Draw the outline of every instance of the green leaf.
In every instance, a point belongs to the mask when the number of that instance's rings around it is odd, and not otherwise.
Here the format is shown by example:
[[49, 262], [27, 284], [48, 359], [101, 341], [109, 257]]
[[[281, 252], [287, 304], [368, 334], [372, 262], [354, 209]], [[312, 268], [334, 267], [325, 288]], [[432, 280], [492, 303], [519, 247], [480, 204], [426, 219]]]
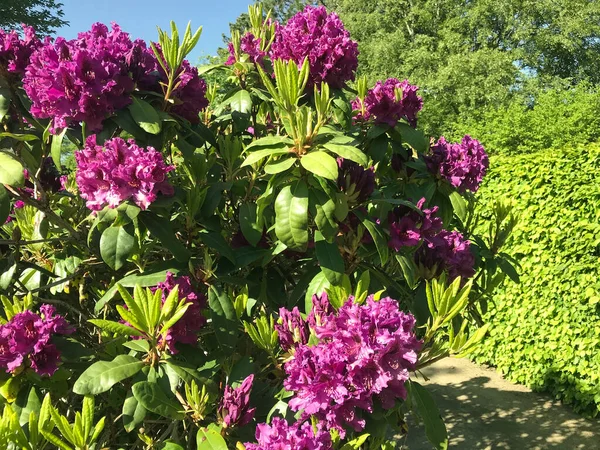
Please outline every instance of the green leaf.
[[23, 167], [20, 162], [14, 159], [14, 157], [4, 152], [0, 152], [0, 184], [3, 184], [14, 187], [21, 187], [24, 183], [24, 178]]
[[146, 410], [138, 401], [131, 392], [128, 392], [127, 396], [123, 404], [122, 414], [124, 429], [128, 432], [130, 432], [137, 427], [136, 426], [142, 422], [146, 415]]
[[274, 162], [269, 163], [264, 166], [265, 173], [274, 175], [279, 173], [284, 172], [290, 168], [296, 163], [297, 159], [291, 155], [288, 157], [284, 157]]
[[347, 145], [342, 145], [331, 143], [326, 143], [321, 145], [326, 149], [345, 159], [353, 161], [363, 166], [363, 167], [367, 167], [369, 162], [368, 156], [359, 149], [353, 146]]
[[279, 193], [275, 202], [275, 212], [276, 216], [275, 227], [275, 232], [277, 236], [288, 248], [296, 250], [304, 251], [308, 243], [308, 190], [306, 185], [303, 180], [298, 180], [291, 185], [285, 186]]
[[308, 286], [305, 296], [305, 312], [308, 314], [311, 310], [313, 305], [312, 300], [313, 295], [319, 295], [323, 293], [325, 289], [330, 287], [330, 283], [324, 273], [321, 271], [312, 279]]
[[431, 394], [422, 386], [418, 383], [410, 380], [406, 385], [411, 399], [411, 403], [416, 413], [422, 418], [424, 423], [426, 436], [435, 449], [444, 450], [448, 449], [448, 437], [447, 430], [438, 408]]
[[66, 133], [67, 129], [68, 128], [64, 128], [61, 133], [53, 136], [51, 144], [51, 156], [54, 163], [60, 171], [61, 165], [61, 154], [63, 139]]
[[[179, 269], [170, 266], [168, 269], [151, 271], [141, 274], [135, 274], [129, 275], [119, 280], [118, 284], [124, 287], [133, 287], [138, 284], [142, 287], [155, 286], [159, 283], [165, 280], [167, 272], [171, 272], [176, 275], [179, 273]], [[106, 292], [95, 305], [94, 312], [98, 313], [114, 296], [117, 291], [117, 283], [109, 289]]]
[[73, 388], [73, 392], [80, 395], [96, 395], [107, 391], [115, 384], [134, 375], [142, 369], [144, 363], [133, 357], [128, 355], [120, 355], [111, 361], [98, 361], [84, 371], [74, 384]]
[[326, 152], [322, 151], [313, 151], [302, 156], [300, 160], [301, 165], [307, 170], [314, 174], [331, 180], [336, 181], [338, 177], [338, 166], [336, 160]]
[[252, 106], [252, 100], [249, 92], [243, 89], [242, 89], [237, 92], [229, 99], [229, 103], [233, 111], [238, 111], [244, 113], [250, 113]]
[[135, 398], [144, 408], [161, 416], [175, 420], [182, 420], [185, 416], [182, 410], [182, 406], [173, 398], [169, 397], [160, 387], [156, 382], [142, 381], [132, 385], [132, 391]]
[[153, 106], [147, 102], [132, 96], [133, 102], [129, 107], [129, 110], [135, 122], [145, 131], [151, 134], [158, 134], [161, 130], [162, 126], [159, 114]]
[[241, 205], [239, 210], [240, 226], [242, 233], [249, 243], [255, 248], [262, 237], [263, 231], [263, 227], [257, 223], [257, 214], [256, 212], [257, 208], [255, 203], [246, 203]]
[[319, 231], [315, 231], [315, 247], [317, 258], [323, 272], [330, 283], [334, 285], [340, 284], [345, 270], [344, 260], [341, 255], [337, 244], [327, 242]]
[[132, 254], [135, 246], [135, 237], [128, 233], [128, 232], [124, 226], [112, 226], [103, 231], [100, 241], [100, 254], [108, 266], [115, 270], [119, 270], [124, 265], [126, 261]]
[[32, 387], [28, 390], [23, 388], [12, 405], [12, 410], [18, 415], [19, 423], [22, 426], [29, 422], [31, 412], [38, 413], [41, 407], [41, 401], [36, 391], [35, 387]]
[[269, 156], [274, 155], [281, 155], [289, 153], [289, 149], [286, 147], [277, 147], [273, 148], [268, 148], [251, 152], [246, 158], [240, 167], [244, 167], [250, 165], [251, 165]]
[[457, 191], [453, 191], [449, 196], [450, 201], [452, 205], [454, 212], [459, 219], [463, 222], [465, 222], [467, 215], [467, 204], [465, 200]]
[[386, 264], [389, 258], [388, 240], [385, 234], [376, 223], [367, 217], [361, 212], [356, 210], [354, 213], [361, 221], [370, 234], [374, 242], [381, 261], [382, 266]]
[[209, 287], [209, 305], [211, 312], [211, 320], [217, 339], [222, 346], [230, 349], [234, 348], [238, 338], [238, 323], [234, 305], [231, 299], [227, 293], [223, 291], [220, 287], [214, 285]]
[[414, 262], [412, 258], [404, 255], [397, 254], [396, 257], [397, 260], [400, 265], [403, 276], [406, 282], [410, 289], [414, 289], [416, 286], [416, 273], [417, 269]]
[[313, 213], [317, 227], [327, 241], [332, 241], [337, 234], [338, 226], [335, 215], [336, 205], [334, 200], [329, 197], [325, 192], [318, 190], [311, 190], [309, 200], [310, 198], [311, 206], [315, 208], [316, 213]]
[[9, 89], [7, 88], [0, 88], [0, 120], [1, 122], [8, 112], [10, 108], [11, 100], [11, 94]]
[[222, 436], [216, 431], [211, 429], [201, 428], [198, 432], [196, 437], [197, 443], [197, 450], [228, 450], [226, 442]]
[[145, 340], [134, 340], [123, 343], [123, 346], [132, 350], [142, 353], [147, 353], [149, 350], [149, 342]]
[[14, 139], [18, 141], [24, 142], [28, 142], [41, 139], [39, 137], [33, 134], [18, 134], [7, 132], [0, 132], [0, 139], [5, 138], [9, 138]]
[[4, 224], [10, 213], [11, 207], [10, 200], [7, 191], [1, 183], [0, 185], [0, 224]]
[[235, 254], [228, 243], [223, 237], [220, 232], [214, 231], [208, 231], [203, 230], [199, 234], [200, 239], [209, 247], [218, 252], [222, 256], [228, 259], [233, 263], [236, 264]]
[[147, 227], [149, 232], [160, 241], [160, 242], [165, 249], [172, 253], [176, 260], [185, 263], [190, 259], [191, 255], [189, 251], [177, 238], [171, 222], [166, 218], [161, 217], [149, 212], [144, 212], [138, 216], [142, 224]]
[[208, 288], [209, 296], [209, 306], [211, 310], [215, 313], [220, 316], [226, 317], [227, 319], [234, 320], [237, 318], [234, 305], [229, 295], [218, 286], [213, 285]]
[[395, 129], [400, 133], [402, 141], [410, 146], [419, 153], [426, 153], [429, 148], [429, 141], [428, 137], [424, 135], [422, 131], [413, 128], [407, 124], [403, 123], [398, 123]]
[[143, 333], [136, 329], [126, 325], [116, 322], [107, 320], [97, 319], [91, 319], [87, 321], [101, 329], [123, 336], [143, 336]]
[[259, 148], [274, 148], [278, 147], [281, 148], [286, 147], [293, 146], [294, 142], [289, 137], [285, 136], [267, 136], [260, 139], [256, 140], [249, 144], [246, 148], [246, 152]]

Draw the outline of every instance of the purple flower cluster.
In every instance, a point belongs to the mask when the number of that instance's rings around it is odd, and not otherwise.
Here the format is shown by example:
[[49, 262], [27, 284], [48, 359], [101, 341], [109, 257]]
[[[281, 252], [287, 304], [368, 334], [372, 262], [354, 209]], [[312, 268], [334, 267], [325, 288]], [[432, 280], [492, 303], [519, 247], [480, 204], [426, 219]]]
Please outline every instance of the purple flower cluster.
[[249, 408], [250, 396], [254, 375], [252, 374], [246, 377], [240, 386], [235, 389], [228, 385], [226, 385], [224, 393], [219, 406], [217, 414], [224, 427], [243, 426], [247, 424], [253, 419], [256, 408]]
[[388, 246], [398, 252], [404, 247], [413, 247], [421, 244], [414, 255], [415, 261], [420, 269], [421, 274], [427, 279], [439, 276], [443, 271], [447, 271], [451, 280], [459, 276], [465, 279], [473, 276], [475, 260], [470, 250], [470, 241], [466, 240], [460, 232], [443, 230], [441, 218], [437, 217], [437, 212], [439, 208], [435, 206], [429, 209], [423, 209], [425, 197], [418, 202], [417, 206], [421, 213], [405, 206], [395, 208], [388, 216], [390, 235]]
[[400, 81], [395, 78], [390, 78], [383, 82], [379, 80], [374, 87], [368, 91], [363, 103], [358, 97], [352, 103], [353, 110], [358, 111], [355, 116], [355, 120], [360, 121], [365, 121], [373, 118], [376, 123], [389, 125], [393, 127], [397, 124], [400, 119], [405, 119], [412, 127], [416, 127], [417, 119], [417, 114], [422, 108], [422, 98], [417, 95], [418, 87], [413, 85], [409, 84], [408, 80]]
[[310, 333], [307, 322], [303, 320], [297, 307], [295, 307], [290, 311], [284, 308], [280, 308], [279, 315], [281, 320], [274, 326], [278, 333], [280, 344], [284, 351], [288, 351], [298, 345], [305, 344], [308, 342], [309, 334]]
[[167, 173], [174, 168], [165, 164], [162, 155], [152, 147], [142, 148], [136, 145], [134, 140], [125, 141], [120, 138], [114, 138], [106, 141], [103, 147], [96, 144], [96, 136], [91, 134], [86, 141], [86, 145], [84, 149], [75, 153], [77, 165], [76, 179], [77, 185], [82, 197], [86, 200], [87, 207], [93, 210], [101, 210], [107, 203], [112, 209], [124, 201], [131, 199], [142, 209], [146, 209], [156, 198], [159, 192], [171, 196], [174, 192], [173, 187], [167, 182]]
[[489, 159], [481, 143], [467, 135], [462, 138], [461, 143], [448, 143], [442, 136], [436, 144], [431, 147], [431, 153], [425, 159], [429, 171], [434, 174], [446, 180], [453, 186], [457, 188], [459, 192], [464, 193], [467, 189], [475, 193], [478, 189], [482, 180], [486, 173], [489, 165]]
[[203, 316], [202, 311], [206, 306], [206, 300], [204, 295], [195, 293], [188, 276], [175, 277], [173, 273], [167, 272], [165, 281], [157, 284], [156, 288], [161, 289], [163, 304], [171, 291], [177, 286], [179, 299], [186, 299], [186, 303], [191, 303], [182, 318], [178, 320], [168, 332], [166, 338], [166, 342], [171, 353], [177, 353], [175, 343], [196, 344], [198, 339], [198, 332], [206, 322], [206, 318]]
[[424, 240], [423, 245], [416, 251], [414, 256], [416, 264], [424, 278], [430, 279], [439, 276], [444, 270], [448, 273], [450, 281], [460, 276], [463, 279], [471, 278], [475, 273], [474, 265], [475, 261], [474, 256], [470, 250], [470, 241], [464, 239], [464, 237], [460, 232], [443, 230], [434, 236]]
[[345, 193], [350, 203], [361, 203], [367, 200], [373, 192], [376, 186], [375, 179], [375, 175], [374, 166], [366, 169], [354, 162], [343, 158], [338, 158], [337, 161], [339, 170], [337, 183], [341, 191]]
[[284, 367], [287, 375], [284, 385], [287, 390], [295, 393], [289, 404], [291, 410], [302, 411], [302, 420], [314, 415], [328, 429], [336, 429], [344, 438], [346, 425], [357, 431], [364, 429], [365, 419], [361, 417], [361, 411], [372, 413], [374, 398], [379, 398], [383, 407], [387, 409], [393, 407], [396, 399], [406, 397], [404, 383], [409, 377], [409, 370], [414, 369], [417, 359], [417, 353], [421, 344], [413, 332], [415, 321], [414, 317], [399, 310], [398, 302], [388, 297], [376, 302], [371, 295], [364, 305], [355, 304], [352, 297], [336, 312], [320, 319], [321, 325], [315, 327], [314, 331], [320, 342], [315, 346], [301, 345], [297, 347], [293, 357]]
[[134, 83], [130, 76], [126, 56], [132, 50], [133, 44], [128, 33], [123, 32], [118, 25], [113, 24], [111, 30], [101, 23], [95, 23], [90, 31], [78, 34], [77, 39], [67, 41], [63, 38], [57, 38], [55, 42], [48, 41], [31, 55], [30, 64], [27, 68], [23, 81], [24, 88], [32, 102], [31, 113], [36, 118], [48, 118], [52, 120], [51, 131], [66, 127], [73, 122], [85, 122], [89, 130], [98, 132], [102, 127], [102, 121], [116, 110], [123, 108], [132, 102], [129, 94], [134, 90]]
[[422, 198], [416, 205], [420, 212], [405, 206], [396, 207], [388, 216], [390, 232], [390, 238], [388, 246], [398, 252], [402, 247], [418, 245], [422, 239], [426, 239], [431, 237], [442, 230], [442, 220], [436, 215], [439, 208], [436, 206], [430, 209], [422, 209], [426, 198]]
[[31, 54], [42, 45], [41, 41], [36, 37], [35, 32], [33, 28], [22, 24], [23, 34], [23, 38], [20, 37], [16, 30], [6, 32], [0, 28], [0, 65], [11, 73], [22, 75], [25, 71], [25, 69], [29, 63]]
[[58, 334], [72, 334], [74, 330], [61, 315], [55, 315], [55, 307], [45, 304], [40, 307], [41, 316], [30, 311], [25, 311], [16, 315], [7, 323], [0, 327], [0, 367], [11, 373], [22, 367], [27, 360], [31, 368], [38, 374], [52, 376], [57, 369], [60, 358], [60, 353], [54, 344], [50, 342], [53, 335]]
[[[263, 60], [267, 53], [261, 50], [261, 38], [255, 37], [253, 33], [247, 32], [240, 38], [240, 50], [249, 56], [250, 61], [261, 66], [263, 65]], [[235, 53], [233, 44], [230, 42], [228, 45], [229, 57], [225, 64], [228, 65], [233, 65], [236, 61]]]
[[270, 55], [272, 59], [292, 60], [300, 66], [307, 57], [310, 65], [310, 76], [309, 87], [325, 82], [334, 88], [342, 88], [347, 81], [354, 80], [356, 70], [358, 66], [358, 44], [350, 38], [349, 32], [345, 28], [338, 15], [334, 13], [328, 14], [325, 7], [306, 6], [303, 11], [290, 18], [286, 25], [282, 26], [278, 25], [276, 29], [276, 37], [271, 49]]
[[272, 421], [271, 425], [264, 423], [258, 425], [256, 431], [256, 436], [257, 444], [247, 443], [245, 445], [246, 450], [331, 450], [333, 446], [330, 433], [318, 427], [315, 435], [312, 425], [308, 422], [295, 422], [290, 426], [285, 419], [275, 417]]

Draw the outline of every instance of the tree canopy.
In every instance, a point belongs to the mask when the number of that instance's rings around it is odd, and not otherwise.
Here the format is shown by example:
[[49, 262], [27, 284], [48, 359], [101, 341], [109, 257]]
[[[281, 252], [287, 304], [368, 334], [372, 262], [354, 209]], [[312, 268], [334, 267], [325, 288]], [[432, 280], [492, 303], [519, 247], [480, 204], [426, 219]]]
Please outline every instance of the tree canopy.
[[39, 36], [52, 33], [57, 28], [68, 23], [63, 18], [64, 14], [62, 8], [64, 4], [51, 0], [0, 0], [0, 28], [14, 28], [23, 23], [34, 27]]

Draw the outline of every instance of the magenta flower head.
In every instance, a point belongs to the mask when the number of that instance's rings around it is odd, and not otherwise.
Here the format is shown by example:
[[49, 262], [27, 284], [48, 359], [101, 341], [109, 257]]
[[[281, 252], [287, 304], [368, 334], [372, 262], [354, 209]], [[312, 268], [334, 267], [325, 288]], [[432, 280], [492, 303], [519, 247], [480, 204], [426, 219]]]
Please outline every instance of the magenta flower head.
[[27, 66], [29, 63], [31, 54], [42, 45], [41, 41], [37, 38], [33, 28], [22, 24], [23, 34], [22, 39], [15, 30], [7, 32], [0, 28], [0, 66], [9, 72], [14, 74], [23, 75]]
[[51, 376], [57, 370], [60, 359], [60, 354], [57, 348], [50, 342], [52, 337], [57, 334], [72, 334], [75, 330], [65, 320], [62, 316], [55, 314], [55, 309], [50, 305], [41, 305], [40, 310], [41, 316], [28, 310], [15, 315], [7, 324], [0, 326], [0, 368], [4, 368], [8, 372], [15, 372], [27, 362], [34, 371], [40, 375], [46, 375]]
[[53, 42], [48, 40], [32, 54], [23, 81], [24, 88], [32, 103], [30, 111], [34, 117], [42, 119], [51, 118], [51, 132], [67, 127], [72, 123], [85, 122], [89, 131], [98, 131], [102, 129], [102, 121], [115, 111], [123, 108], [132, 102], [130, 95], [134, 88], [134, 84], [130, 76], [126, 56], [132, 50], [133, 44], [128, 34], [122, 31], [119, 26], [113, 23], [111, 31], [102, 23], [95, 23], [90, 31], [78, 35], [77, 39], [69, 40], [58, 38]]
[[92, 210], [101, 210], [106, 204], [113, 209], [123, 202], [130, 199], [142, 209], [146, 209], [156, 198], [159, 192], [165, 195], [173, 195], [175, 189], [168, 183], [167, 173], [175, 168], [165, 164], [161, 153], [151, 147], [143, 148], [136, 145], [134, 140], [125, 141], [120, 138], [114, 138], [106, 141], [103, 147], [96, 144], [96, 136], [91, 134], [86, 141], [86, 145], [84, 149], [75, 153], [75, 157], [77, 164], [76, 181], [80, 194], [86, 201], [87, 207]]
[[[250, 62], [263, 66], [263, 61], [267, 53], [261, 50], [261, 38], [255, 37], [253, 33], [247, 32], [240, 38], [240, 50], [248, 56]], [[228, 43], [229, 57], [225, 64], [228, 65], [233, 65], [236, 61], [235, 53], [233, 43]]]
[[318, 295], [314, 294], [312, 297], [312, 307], [310, 313], [308, 314], [307, 321], [309, 325], [313, 330], [317, 327], [323, 326], [331, 315], [336, 311], [329, 301], [327, 293], [323, 292], [322, 294]]
[[432, 236], [442, 229], [442, 222], [441, 218], [437, 216], [438, 207], [436, 206], [430, 209], [422, 209], [426, 198], [422, 198], [416, 205], [420, 212], [403, 205], [396, 208], [389, 213], [388, 217], [390, 236], [388, 246], [396, 251], [400, 251], [402, 247], [413, 247], [419, 244], [422, 239]]
[[415, 253], [414, 258], [421, 276], [426, 279], [437, 277], [443, 272], [447, 272], [451, 281], [459, 276], [465, 280], [472, 277], [475, 273], [475, 260], [474, 256], [470, 250], [470, 241], [464, 239], [464, 237], [460, 232], [443, 230], [435, 236], [425, 239], [422, 245]]
[[294, 307], [291, 312], [284, 308], [280, 308], [279, 313], [280, 319], [274, 328], [278, 331], [278, 334], [280, 344], [284, 351], [288, 351], [298, 345], [306, 344], [308, 342], [309, 334], [308, 324], [301, 316], [297, 307]]
[[428, 169], [432, 174], [437, 175], [446, 180], [460, 192], [463, 193], [468, 190], [475, 193], [478, 189], [482, 180], [486, 173], [489, 166], [489, 159], [482, 145], [476, 140], [467, 135], [460, 141], [462, 142], [453, 144], [446, 141], [444, 137], [441, 137], [436, 144], [431, 147], [431, 154], [425, 157], [425, 161]]
[[341, 88], [349, 81], [354, 80], [356, 70], [358, 66], [358, 44], [350, 38], [349, 32], [345, 28], [337, 14], [333, 13], [328, 14], [325, 7], [306, 6], [304, 10], [289, 19], [286, 25], [276, 27], [276, 37], [271, 49], [270, 55], [272, 59], [292, 60], [300, 66], [307, 57], [310, 65], [310, 74], [309, 89], [314, 84], [318, 85], [323, 82], [327, 83], [333, 88]]
[[290, 409], [302, 412], [301, 419], [306, 419], [312, 415], [329, 429], [336, 429], [343, 439], [347, 426], [357, 431], [364, 429], [366, 422], [362, 415], [372, 413], [374, 399], [379, 399], [384, 408], [392, 408], [397, 398], [406, 398], [405, 383], [409, 376], [409, 371], [414, 369], [421, 344], [413, 332], [415, 321], [414, 317], [399, 310], [398, 302], [387, 297], [376, 302], [371, 295], [364, 305], [357, 305], [351, 297], [335, 314], [330, 315], [324, 325], [315, 328], [315, 333], [320, 342], [313, 346], [304, 345], [297, 348], [292, 359], [283, 366], [287, 375], [284, 385], [287, 390], [294, 392], [294, 396], [289, 402]]
[[416, 127], [417, 121], [417, 114], [422, 108], [422, 98], [417, 95], [418, 87], [413, 85], [409, 84], [408, 80], [400, 81], [395, 78], [390, 78], [383, 82], [379, 80], [374, 87], [368, 91], [363, 104], [359, 98], [355, 99], [352, 104], [353, 109], [358, 112], [355, 116], [355, 121], [363, 121], [374, 119], [375, 123], [386, 124], [393, 127], [402, 119], [406, 120], [412, 127]]
[[175, 347], [175, 343], [193, 344], [197, 343], [199, 330], [206, 324], [206, 319], [201, 312], [206, 306], [206, 299], [204, 295], [196, 293], [192, 285], [188, 276], [182, 276], [175, 278], [173, 273], [167, 272], [166, 278], [164, 282], [159, 283], [156, 287], [162, 289], [162, 301], [164, 302], [171, 291], [177, 286], [179, 299], [186, 299], [186, 303], [191, 303], [182, 318], [173, 325], [169, 330], [166, 337], [167, 344], [171, 353], [178, 353]]
[[244, 380], [240, 386], [234, 389], [227, 384], [217, 412], [218, 417], [225, 427], [243, 426], [247, 424], [253, 419], [256, 408], [249, 408], [250, 396], [254, 376], [252, 373]]
[[338, 158], [337, 161], [339, 170], [337, 183], [341, 191], [345, 193], [348, 199], [349, 203], [364, 203], [371, 195], [376, 188], [374, 166], [366, 169], [354, 162], [343, 158]]
[[245, 443], [246, 450], [274, 450], [278, 449], [285, 450], [329, 450], [333, 449], [333, 444], [329, 432], [323, 430], [321, 424], [318, 425], [316, 434], [310, 422], [295, 422], [290, 426], [285, 419], [278, 417], [274, 417], [272, 421], [271, 425], [264, 423], [258, 425], [256, 429], [256, 437], [257, 443]]

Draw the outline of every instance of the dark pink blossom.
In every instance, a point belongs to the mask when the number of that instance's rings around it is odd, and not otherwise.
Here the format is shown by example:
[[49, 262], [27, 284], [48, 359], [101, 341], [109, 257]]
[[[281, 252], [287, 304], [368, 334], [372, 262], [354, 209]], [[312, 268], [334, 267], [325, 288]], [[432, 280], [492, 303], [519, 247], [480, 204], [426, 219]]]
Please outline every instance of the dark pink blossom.
[[320, 342], [313, 346], [304, 345], [297, 347], [293, 357], [284, 367], [287, 377], [284, 382], [286, 389], [293, 392], [295, 396], [288, 403], [293, 411], [302, 411], [301, 420], [313, 416], [328, 428], [337, 430], [343, 438], [348, 426], [359, 432], [365, 427], [366, 421], [364, 415], [372, 412], [374, 399], [379, 398], [384, 409], [392, 407], [397, 398], [406, 398], [404, 384], [409, 376], [409, 371], [414, 369], [421, 344], [413, 332], [415, 321], [414, 317], [399, 310], [397, 301], [387, 298], [375, 301], [371, 295], [364, 305], [357, 305], [351, 297], [336, 313], [329, 315], [323, 325], [314, 327], [314, 331]]
[[256, 436], [257, 444], [251, 443], [245, 443], [246, 450], [332, 450], [333, 446], [330, 433], [323, 429], [321, 424], [317, 425], [316, 432], [310, 422], [296, 422], [291, 425], [288, 424], [286, 420], [279, 417], [274, 417], [270, 425], [264, 423], [257, 425], [256, 432]]
[[85, 148], [75, 153], [77, 165], [76, 180], [80, 194], [86, 201], [87, 207], [93, 210], [101, 210], [106, 204], [113, 209], [123, 202], [130, 199], [142, 209], [146, 209], [156, 198], [159, 192], [165, 195], [173, 195], [174, 190], [167, 180], [167, 173], [175, 168], [165, 165], [162, 154], [151, 147], [143, 148], [136, 145], [134, 140], [125, 141], [120, 138], [114, 138], [106, 141], [103, 146], [96, 145], [96, 135], [88, 136]]
[[354, 80], [356, 70], [358, 66], [358, 44], [350, 38], [349, 32], [345, 28], [338, 15], [334, 13], [328, 14], [324, 6], [317, 7], [308, 6], [294, 16], [283, 26], [277, 24], [276, 31], [276, 37], [271, 48], [270, 55], [272, 59], [292, 60], [300, 66], [307, 57], [310, 65], [310, 74], [309, 89], [314, 84], [328, 83], [332, 88], [341, 88], [349, 81]]
[[284, 351], [287, 351], [299, 345], [308, 343], [309, 333], [308, 323], [302, 318], [297, 307], [295, 307], [290, 311], [284, 308], [280, 308], [279, 314], [280, 318], [275, 328], [278, 332], [279, 342]]
[[252, 374], [245, 378], [240, 386], [235, 389], [228, 385], [226, 385], [224, 393], [219, 406], [217, 414], [221, 421], [225, 427], [243, 426], [247, 424], [253, 419], [256, 408], [249, 408], [250, 396], [254, 375]]
[[400, 81], [395, 78], [390, 78], [383, 82], [379, 80], [374, 87], [368, 91], [363, 103], [358, 97], [353, 101], [352, 106], [356, 113], [355, 120], [360, 121], [364, 121], [374, 119], [375, 123], [386, 124], [393, 127], [402, 119], [406, 120], [412, 127], [416, 127], [417, 119], [417, 114], [422, 108], [422, 98], [417, 95], [418, 87], [410, 84], [407, 80]]
[[111, 30], [101, 23], [95, 23], [89, 32], [79, 33], [78, 38], [68, 41], [59, 37], [53, 42], [48, 40], [32, 54], [23, 81], [24, 88], [32, 102], [30, 111], [35, 118], [51, 119], [51, 131], [66, 127], [73, 123], [85, 122], [89, 131], [98, 131], [102, 129], [102, 121], [114, 112], [130, 104], [134, 83], [130, 76], [126, 56], [132, 50], [133, 44], [128, 33], [123, 32], [114, 22]]
[[475, 262], [474, 256], [470, 250], [470, 241], [466, 240], [460, 232], [443, 230], [435, 236], [427, 238], [415, 253], [414, 258], [422, 276], [427, 279], [433, 278], [438, 276], [445, 270], [448, 274], [451, 281], [459, 276], [464, 279], [470, 278], [476, 273], [474, 268]]
[[340, 190], [345, 193], [350, 203], [364, 203], [371, 195], [376, 187], [374, 167], [365, 168], [354, 162], [343, 158], [337, 158], [338, 168], [338, 178], [337, 182]]
[[468, 190], [475, 193], [478, 189], [482, 180], [486, 173], [489, 166], [489, 159], [481, 143], [466, 134], [460, 143], [450, 143], [446, 141], [444, 137], [441, 137], [436, 144], [431, 147], [431, 154], [425, 157], [428, 170], [435, 175], [437, 175], [446, 180], [460, 192], [463, 193]]
[[30, 358], [31, 367], [37, 374], [50, 376], [54, 374], [58, 368], [58, 364], [60, 360], [60, 353], [54, 344], [47, 344], [37, 352], [31, 355]]
[[[263, 60], [267, 53], [261, 50], [261, 38], [255, 37], [253, 33], [247, 32], [240, 38], [240, 50], [248, 56], [250, 62], [263, 66]], [[236, 61], [235, 53], [233, 43], [228, 43], [229, 57], [225, 64], [228, 65], [233, 65]]]
[[419, 244], [422, 239], [433, 235], [439, 232], [442, 228], [442, 219], [436, 216], [439, 208], [435, 206], [429, 209], [422, 209], [426, 198], [422, 198], [416, 205], [420, 212], [404, 205], [395, 208], [388, 216], [390, 239], [387, 245], [396, 251], [400, 251], [404, 247], [413, 247]]
[[8, 31], [0, 30], [0, 66], [5, 67], [8, 72], [21, 75], [24, 74], [26, 68], [29, 63], [31, 54], [42, 45], [41, 41], [37, 38], [33, 28], [22, 24], [23, 34], [22, 38], [16, 30]]

